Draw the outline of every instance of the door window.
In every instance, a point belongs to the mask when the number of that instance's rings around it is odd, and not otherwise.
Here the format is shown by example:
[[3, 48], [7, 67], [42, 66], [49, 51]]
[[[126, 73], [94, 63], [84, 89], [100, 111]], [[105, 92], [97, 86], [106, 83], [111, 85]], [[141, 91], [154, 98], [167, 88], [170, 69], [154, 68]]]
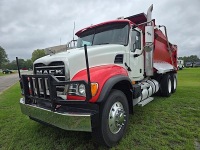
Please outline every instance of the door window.
[[132, 41], [131, 44], [132, 42], [131, 47], [131, 52], [135, 52], [136, 49], [141, 49], [141, 35], [139, 31], [133, 30], [132, 33], [131, 37]]

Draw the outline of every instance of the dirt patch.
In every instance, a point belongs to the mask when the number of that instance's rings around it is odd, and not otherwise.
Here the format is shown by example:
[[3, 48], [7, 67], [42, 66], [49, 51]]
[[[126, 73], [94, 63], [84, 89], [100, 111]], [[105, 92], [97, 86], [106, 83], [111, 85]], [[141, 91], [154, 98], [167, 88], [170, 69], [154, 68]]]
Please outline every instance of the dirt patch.
[[200, 150], [200, 144], [196, 139], [194, 143], [195, 143], [195, 148], [196, 150]]

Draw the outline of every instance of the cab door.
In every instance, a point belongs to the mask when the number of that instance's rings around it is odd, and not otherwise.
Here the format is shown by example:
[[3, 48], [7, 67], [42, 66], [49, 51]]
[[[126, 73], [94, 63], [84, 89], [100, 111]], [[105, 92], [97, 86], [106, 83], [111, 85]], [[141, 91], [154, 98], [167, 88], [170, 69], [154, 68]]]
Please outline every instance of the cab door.
[[129, 77], [133, 80], [137, 81], [143, 79], [144, 77], [144, 58], [143, 51], [142, 47], [143, 47], [142, 41], [143, 37], [142, 32], [140, 29], [132, 29], [131, 35], [130, 38], [131, 41], [130, 42], [129, 60], [129, 64], [131, 71], [129, 71]]

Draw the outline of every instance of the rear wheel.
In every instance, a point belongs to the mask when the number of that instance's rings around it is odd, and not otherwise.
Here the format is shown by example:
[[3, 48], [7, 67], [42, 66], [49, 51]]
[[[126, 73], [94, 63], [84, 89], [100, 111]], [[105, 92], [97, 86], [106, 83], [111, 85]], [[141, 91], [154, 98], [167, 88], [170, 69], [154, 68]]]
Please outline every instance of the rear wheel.
[[176, 92], [177, 86], [177, 78], [175, 73], [172, 73], [171, 76], [172, 87], [171, 92], [174, 93]]
[[128, 122], [129, 115], [129, 111], [128, 102], [126, 97], [123, 92], [122, 92], [118, 90], [112, 90], [108, 98], [104, 104], [103, 105], [100, 111], [101, 115], [100, 117], [101, 120], [100, 125], [96, 130], [95, 128], [93, 134], [92, 132], [93, 137], [98, 144], [101, 144], [111, 147], [117, 144], [123, 136], [126, 130]]
[[171, 96], [172, 90], [172, 83], [170, 74], [164, 74], [161, 80], [160, 86], [160, 90], [161, 96], [166, 97], [167, 97]]

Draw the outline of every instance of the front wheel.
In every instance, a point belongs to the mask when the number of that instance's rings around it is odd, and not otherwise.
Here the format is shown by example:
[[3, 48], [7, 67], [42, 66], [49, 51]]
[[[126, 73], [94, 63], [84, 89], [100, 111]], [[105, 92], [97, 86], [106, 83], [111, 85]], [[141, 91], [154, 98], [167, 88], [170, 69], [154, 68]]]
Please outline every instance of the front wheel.
[[100, 114], [101, 118], [100, 125], [97, 129], [94, 129], [93, 136], [97, 143], [105, 145], [109, 147], [111, 147], [117, 144], [123, 136], [126, 130], [128, 122], [129, 116], [129, 111], [128, 102], [126, 97], [123, 92], [122, 92], [118, 90], [112, 90], [108, 98], [104, 104], [102, 106], [100, 111], [101, 115]]

